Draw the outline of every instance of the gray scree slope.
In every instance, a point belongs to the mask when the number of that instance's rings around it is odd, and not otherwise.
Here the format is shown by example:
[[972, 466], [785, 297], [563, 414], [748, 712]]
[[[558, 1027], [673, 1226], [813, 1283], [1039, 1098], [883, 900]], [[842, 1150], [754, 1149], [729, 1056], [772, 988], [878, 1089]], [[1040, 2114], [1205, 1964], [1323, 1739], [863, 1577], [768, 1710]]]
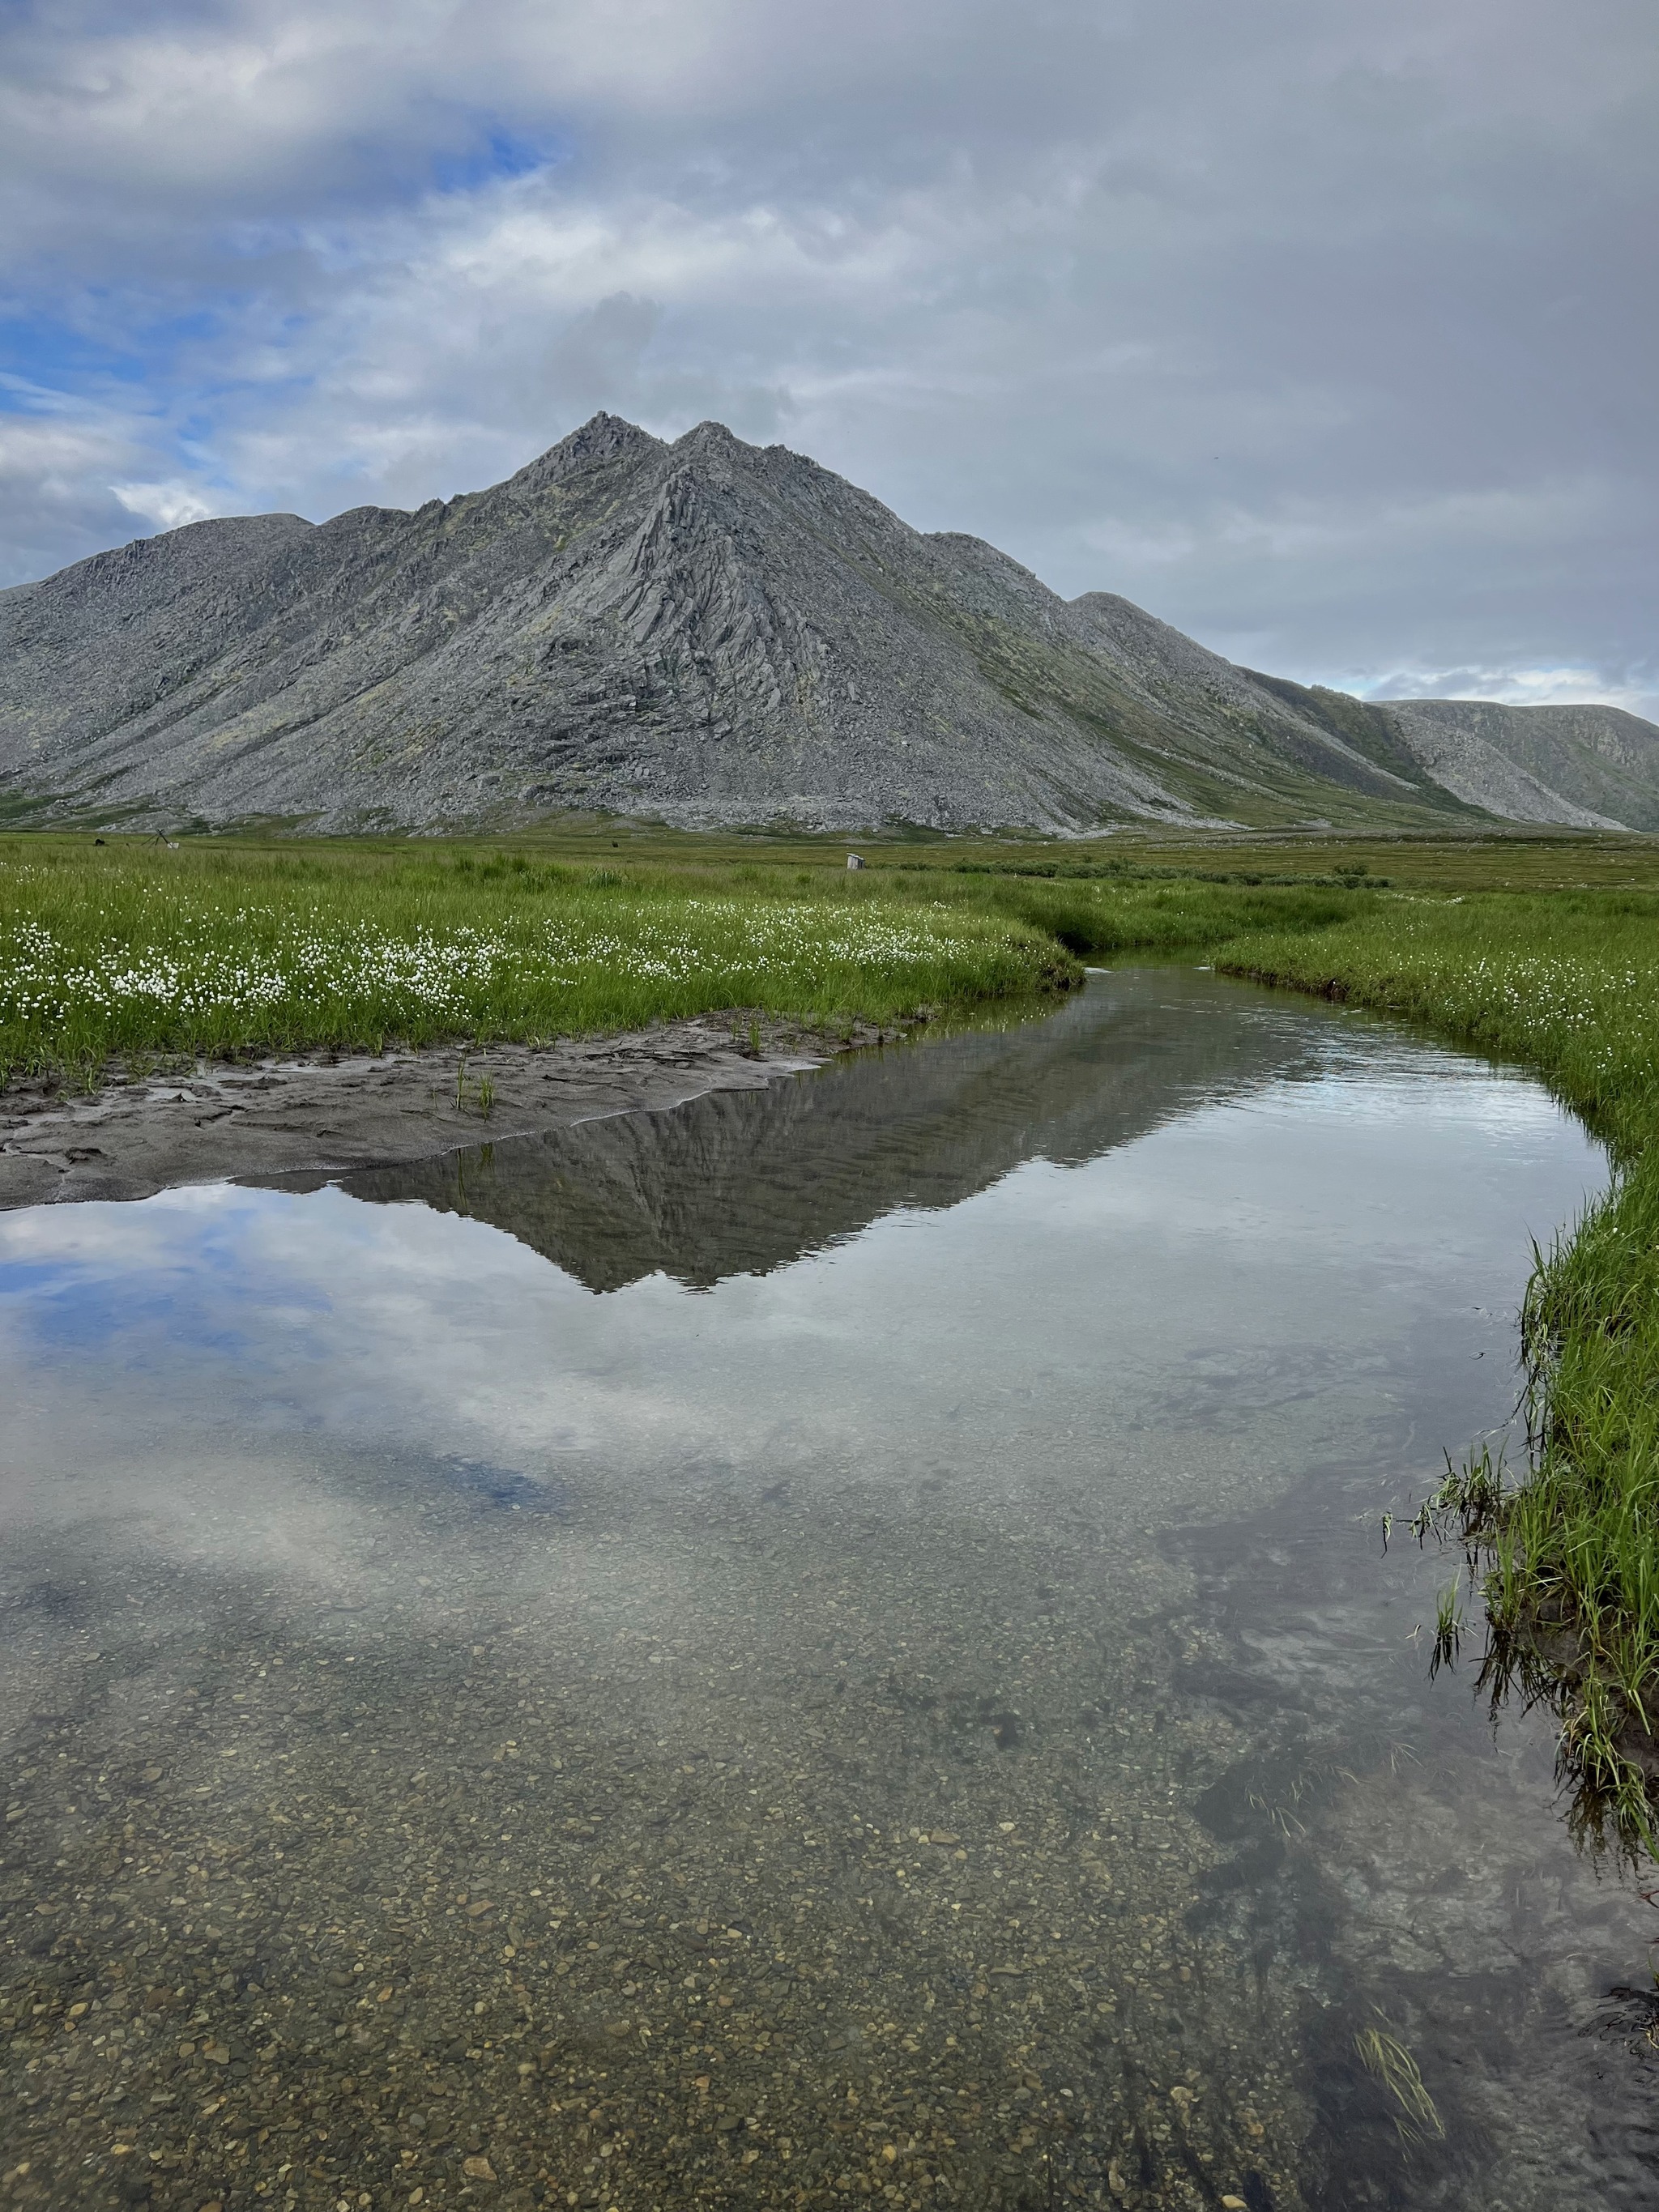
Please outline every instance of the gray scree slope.
[[1659, 830], [1659, 728], [1642, 718], [1602, 704], [1524, 708], [1461, 700], [1417, 700], [1382, 702], [1414, 756], [1439, 783], [1456, 795], [1516, 821], [1576, 822], [1583, 826], [1614, 825], [1649, 831]]
[[828, 829], [897, 823], [1075, 830], [1129, 818], [1259, 823], [1477, 818], [1481, 808], [1520, 819], [1659, 824], [1659, 729], [1605, 708], [1464, 709], [1443, 702], [1380, 708], [1238, 669], [1117, 597], [1092, 592], [1068, 604], [981, 540], [913, 531], [868, 495], [783, 447], [753, 448], [711, 422], [671, 444], [602, 414], [501, 485], [414, 512], [358, 508], [318, 526], [290, 514], [209, 521], [131, 544], [0, 595], [0, 805], [15, 819], [288, 821], [328, 830], [503, 824], [573, 808], [619, 811], [690, 824], [789, 821]]

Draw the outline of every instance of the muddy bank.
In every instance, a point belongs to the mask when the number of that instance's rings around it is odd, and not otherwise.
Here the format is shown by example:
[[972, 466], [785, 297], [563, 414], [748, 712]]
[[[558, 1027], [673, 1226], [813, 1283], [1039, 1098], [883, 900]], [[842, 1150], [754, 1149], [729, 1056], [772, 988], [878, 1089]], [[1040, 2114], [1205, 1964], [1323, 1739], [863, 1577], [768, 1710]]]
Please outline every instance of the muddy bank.
[[594, 1116], [632, 1110], [667, 1109], [706, 1092], [762, 1088], [778, 1075], [817, 1066], [837, 1051], [880, 1042], [899, 1032], [862, 1023], [834, 1038], [788, 1024], [715, 1014], [617, 1036], [564, 1039], [545, 1048], [512, 1045], [199, 1065], [187, 1073], [112, 1079], [93, 1094], [72, 1094], [40, 1082], [0, 1091], [0, 1209], [62, 1201], [142, 1199], [169, 1187], [310, 1171], [334, 1172], [413, 1160], [484, 1141], [532, 1134]]

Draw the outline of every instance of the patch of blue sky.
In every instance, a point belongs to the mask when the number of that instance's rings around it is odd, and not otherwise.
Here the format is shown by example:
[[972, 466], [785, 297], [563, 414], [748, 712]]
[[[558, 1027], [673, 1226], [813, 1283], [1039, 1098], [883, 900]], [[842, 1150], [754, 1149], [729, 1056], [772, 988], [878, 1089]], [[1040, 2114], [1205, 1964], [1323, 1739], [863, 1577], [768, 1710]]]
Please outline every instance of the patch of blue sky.
[[9, 1261], [0, 1267], [0, 1304], [10, 1299], [30, 1300], [56, 1290], [64, 1279], [64, 1269], [56, 1261]]
[[510, 181], [554, 165], [567, 155], [568, 150], [560, 140], [529, 139], [498, 124], [484, 123], [479, 140], [465, 150], [435, 154], [430, 163], [431, 183], [443, 195], [470, 193], [492, 183]]
[[60, 1268], [40, 1272], [23, 1310], [14, 1316], [14, 1344], [21, 1368], [47, 1361], [77, 1360], [94, 1351], [102, 1363], [141, 1367], [154, 1365], [156, 1340], [177, 1334], [181, 1312], [195, 1307], [194, 1297], [181, 1299], [174, 1289], [152, 1281], [146, 1285], [142, 1324], [136, 1322], [130, 1284], [103, 1273]]
[[372, 189], [343, 196], [328, 212], [233, 221], [218, 235], [219, 248], [234, 259], [267, 261], [297, 256], [323, 275], [336, 275], [380, 262], [386, 251], [382, 222], [414, 204], [434, 198], [465, 198], [558, 166], [571, 156], [568, 142], [552, 135], [530, 138], [483, 118], [470, 139], [460, 130], [451, 134], [458, 143], [447, 149], [428, 152], [412, 163], [393, 156], [377, 166], [367, 144], [362, 149], [366, 173], [372, 173]]
[[182, 447], [209, 444], [222, 427], [221, 403], [256, 393], [262, 406], [303, 394], [315, 388], [319, 378], [313, 370], [277, 366], [268, 349], [256, 374], [195, 374], [172, 392], [172, 416], [175, 434]]
[[174, 432], [180, 451], [187, 453], [193, 461], [204, 464], [208, 457], [207, 451], [219, 427], [216, 418], [204, 409], [199, 394], [193, 397], [192, 403], [175, 421]]
[[107, 294], [88, 293], [84, 314], [73, 323], [48, 313], [14, 312], [0, 316], [0, 380], [15, 410], [51, 410], [56, 393], [94, 386], [150, 388], [189, 350], [210, 344], [248, 301], [229, 293], [181, 313], [135, 313], [131, 303]]
[[[289, 220], [238, 222], [226, 230], [220, 241], [226, 255], [233, 260], [274, 262], [292, 259], [322, 275], [336, 275], [374, 265], [384, 258], [384, 240], [374, 222], [340, 219], [300, 222]], [[298, 325], [309, 319], [297, 312], [285, 317], [272, 316], [273, 326]]]
[[96, 1359], [101, 1370], [153, 1373], [190, 1371], [205, 1359], [217, 1374], [264, 1381], [301, 1358], [321, 1357], [321, 1343], [308, 1341], [312, 1328], [328, 1321], [331, 1309], [326, 1295], [303, 1283], [283, 1286], [287, 1324], [280, 1346], [271, 1340], [268, 1285], [264, 1297], [240, 1296], [225, 1274], [209, 1268], [199, 1278], [181, 1274], [167, 1281], [148, 1271], [139, 1285], [125, 1275], [59, 1268], [42, 1271], [25, 1297], [10, 1282], [0, 1297], [0, 1310], [10, 1309], [9, 1354], [21, 1370]]
[[[137, 1207], [88, 1206], [64, 1227], [72, 1249], [40, 1256], [0, 1256], [0, 1310], [6, 1317], [4, 1358], [26, 1342], [34, 1359], [78, 1358], [90, 1352], [129, 1368], [154, 1369], [207, 1353], [251, 1373], [264, 1370], [271, 1362], [270, 1308], [279, 1305], [296, 1337], [328, 1322], [334, 1309], [328, 1288], [301, 1271], [280, 1267], [260, 1269], [257, 1284], [250, 1279], [248, 1238], [283, 1206], [266, 1194], [213, 1193], [207, 1206], [198, 1194], [167, 1194]], [[98, 1232], [106, 1212], [111, 1233], [105, 1249]], [[289, 1340], [281, 1356], [292, 1360], [296, 1345]]]
[[66, 410], [65, 394], [0, 368], [0, 414], [37, 416], [61, 413]]
[[56, 395], [67, 386], [81, 386], [92, 382], [142, 385], [153, 370], [152, 358], [129, 344], [116, 343], [51, 316], [23, 313], [0, 317], [0, 391], [14, 411], [52, 411]]

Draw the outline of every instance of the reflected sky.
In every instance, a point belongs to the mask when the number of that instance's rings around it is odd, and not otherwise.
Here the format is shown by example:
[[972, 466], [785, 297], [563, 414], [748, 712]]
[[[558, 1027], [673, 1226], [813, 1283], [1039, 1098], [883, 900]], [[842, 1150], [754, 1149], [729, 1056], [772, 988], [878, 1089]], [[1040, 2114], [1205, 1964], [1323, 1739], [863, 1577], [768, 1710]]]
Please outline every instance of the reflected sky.
[[[715, 1452], [725, 1464], [897, 1484], [954, 1431], [951, 1471], [998, 1494], [1017, 1481], [1034, 1436], [1079, 1472], [1101, 1463], [1155, 1516], [1192, 1510], [1168, 1447], [1188, 1430], [1205, 1438], [1205, 1483], [1253, 1479], [1261, 1424], [1301, 1405], [1296, 1449], [1315, 1456], [1354, 1443], [1398, 1449], [1432, 1390], [1433, 1455], [1506, 1413], [1519, 1264], [1601, 1181], [1601, 1158], [1534, 1085], [1364, 1024], [1285, 1009], [1209, 977], [1175, 972], [1099, 984], [1041, 1034], [968, 1035], [655, 1116], [627, 1116], [351, 1182], [373, 1194], [190, 1189], [134, 1205], [41, 1208], [0, 1221], [5, 1362], [35, 1442], [101, 1420], [272, 1433], [297, 1428], [511, 1458], [532, 1479], [577, 1452], [651, 1486]], [[636, 1261], [642, 1213], [694, 1281], [655, 1269], [602, 1295], [610, 1243]], [[1200, 1069], [1146, 1047], [1158, 1030], [1203, 1032]], [[1424, 1348], [1454, 1320], [1466, 1338], [1449, 1367]], [[1460, 1369], [1489, 1353], [1503, 1370], [1464, 1393]], [[539, 1257], [537, 1239], [566, 1249], [568, 1271]], [[614, 1184], [608, 1213], [592, 1202], [605, 1168]]]

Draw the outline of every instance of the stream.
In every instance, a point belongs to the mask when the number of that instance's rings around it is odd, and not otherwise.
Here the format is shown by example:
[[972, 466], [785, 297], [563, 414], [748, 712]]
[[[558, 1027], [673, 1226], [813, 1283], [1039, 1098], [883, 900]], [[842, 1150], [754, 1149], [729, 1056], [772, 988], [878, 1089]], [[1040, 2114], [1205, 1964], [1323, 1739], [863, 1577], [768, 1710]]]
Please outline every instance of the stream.
[[1604, 1156], [1536, 1081], [1359, 1014], [1173, 966], [1102, 973], [1060, 1011], [925, 1037], [773, 1085], [335, 1181], [206, 1188], [0, 1216], [0, 2202], [18, 2206], [243, 2208], [951, 2206], [1599, 2212], [1659, 2202], [1659, 2020], [1639, 1878], [1571, 1840], [1546, 1715], [1486, 1711], [1468, 1661], [1431, 1678], [1437, 1600], [1456, 1563], [1402, 1528], [1454, 1456], [1485, 1441], [1519, 1456], [1516, 1317], [1531, 1254], [1605, 1184]]

